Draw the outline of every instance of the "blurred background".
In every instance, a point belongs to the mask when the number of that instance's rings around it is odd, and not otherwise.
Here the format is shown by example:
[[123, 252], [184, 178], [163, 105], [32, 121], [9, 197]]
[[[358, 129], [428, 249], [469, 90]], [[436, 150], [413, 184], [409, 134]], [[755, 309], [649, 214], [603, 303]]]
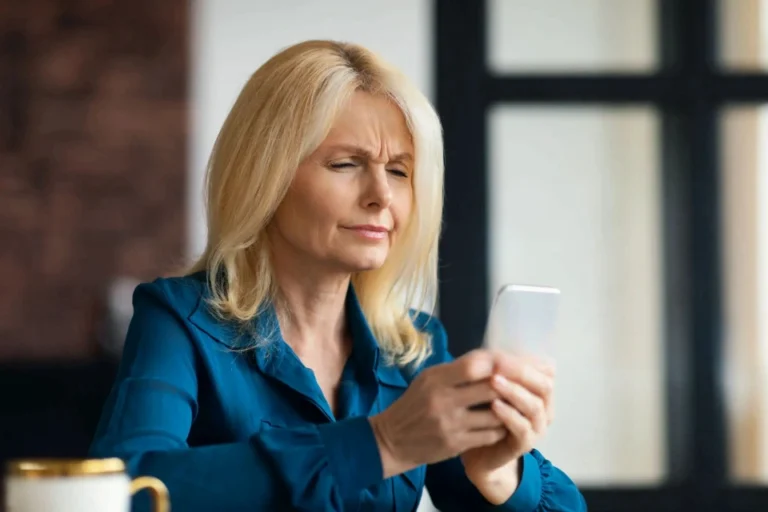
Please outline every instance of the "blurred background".
[[[310, 38], [343, 39], [363, 44], [399, 66], [435, 102], [444, 124], [446, 147], [446, 205], [439, 307], [456, 355], [479, 345], [490, 299], [503, 282], [555, 285], [563, 290], [557, 349], [559, 384], [556, 394], [557, 420], [539, 448], [582, 487], [592, 510], [768, 510], [768, 107], [768, 0], [193, 0], [0, 0], [0, 457], [84, 456], [115, 372], [136, 283], [168, 273], [200, 252], [205, 244], [202, 187], [205, 164], [216, 134], [241, 87], [258, 66], [282, 47]], [[432, 510], [427, 495], [421, 510]]]

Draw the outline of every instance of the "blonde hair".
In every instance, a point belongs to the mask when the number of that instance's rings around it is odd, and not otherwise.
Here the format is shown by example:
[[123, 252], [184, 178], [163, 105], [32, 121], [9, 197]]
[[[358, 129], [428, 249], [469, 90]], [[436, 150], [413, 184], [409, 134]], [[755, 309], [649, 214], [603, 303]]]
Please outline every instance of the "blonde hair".
[[437, 257], [443, 202], [443, 141], [439, 118], [427, 99], [403, 74], [360, 45], [330, 41], [307, 41], [280, 51], [258, 69], [246, 83], [218, 134], [208, 164], [206, 190], [208, 239], [206, 249], [189, 271], [207, 271], [213, 310], [222, 318], [248, 323], [279, 296], [271, 266], [266, 227], [285, 195], [300, 163], [320, 145], [328, 133], [340, 109], [357, 90], [386, 96], [400, 108], [410, 129], [415, 152], [413, 180], [414, 196], [411, 217], [382, 267], [352, 275], [352, 283], [366, 318], [387, 360], [401, 366], [421, 363], [430, 354], [430, 340], [414, 326], [408, 308], [431, 311], [437, 296]]

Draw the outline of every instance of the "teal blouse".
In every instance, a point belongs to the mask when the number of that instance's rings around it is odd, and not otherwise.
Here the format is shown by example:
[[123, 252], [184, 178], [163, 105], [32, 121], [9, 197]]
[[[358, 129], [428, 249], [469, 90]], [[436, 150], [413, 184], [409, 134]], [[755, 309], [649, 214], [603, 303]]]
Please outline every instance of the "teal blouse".
[[[378, 449], [367, 418], [385, 409], [403, 393], [416, 374], [425, 367], [450, 360], [444, 329], [439, 321], [422, 313], [414, 315], [415, 326], [431, 335], [434, 353], [422, 367], [411, 373], [385, 364], [351, 287], [345, 304], [354, 347], [343, 372], [339, 390], [339, 415], [334, 417], [311, 370], [305, 367], [281, 337], [274, 312], [269, 310], [255, 320], [255, 332], [267, 342], [252, 350], [240, 351], [248, 334], [216, 318], [207, 306], [208, 289], [204, 274], [161, 280], [138, 285], [133, 297], [134, 311], [116, 381], [104, 409], [91, 449], [91, 457], [122, 457], [131, 475], [154, 475], [169, 487], [174, 512], [221, 511], [415, 511], [425, 484], [435, 505], [443, 512], [497, 510], [521, 512], [587, 510], [584, 500], [571, 480], [536, 451], [524, 455], [521, 485], [505, 505], [492, 507], [466, 478], [459, 458], [417, 468], [384, 480]], [[142, 496], [135, 499], [135, 510], [149, 510], [149, 500]]]

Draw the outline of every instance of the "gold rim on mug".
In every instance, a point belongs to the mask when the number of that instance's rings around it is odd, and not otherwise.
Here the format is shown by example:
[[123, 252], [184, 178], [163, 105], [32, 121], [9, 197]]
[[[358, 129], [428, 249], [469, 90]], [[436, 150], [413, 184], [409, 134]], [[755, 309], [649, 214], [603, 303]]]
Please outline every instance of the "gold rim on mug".
[[42, 478], [47, 477], [99, 475], [125, 473], [125, 464], [120, 458], [108, 458], [106, 459], [42, 459], [12, 460], [6, 463], [6, 475], [27, 478]]

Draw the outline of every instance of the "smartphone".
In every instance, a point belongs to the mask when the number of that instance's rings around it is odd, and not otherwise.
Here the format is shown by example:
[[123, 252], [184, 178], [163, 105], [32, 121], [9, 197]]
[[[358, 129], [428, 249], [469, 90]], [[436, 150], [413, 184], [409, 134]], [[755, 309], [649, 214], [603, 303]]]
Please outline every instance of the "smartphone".
[[554, 287], [507, 284], [500, 288], [491, 307], [483, 341], [483, 345], [488, 348], [533, 355], [553, 361], [555, 360], [555, 336], [560, 298], [560, 290]]

